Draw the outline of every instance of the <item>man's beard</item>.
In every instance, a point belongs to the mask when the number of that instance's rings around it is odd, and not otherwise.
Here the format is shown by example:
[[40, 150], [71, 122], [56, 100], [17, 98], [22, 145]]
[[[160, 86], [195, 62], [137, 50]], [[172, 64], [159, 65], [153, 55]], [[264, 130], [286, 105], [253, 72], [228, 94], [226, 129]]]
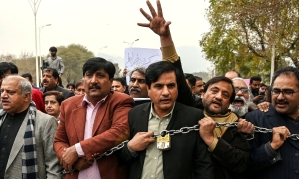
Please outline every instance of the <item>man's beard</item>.
[[[231, 111], [235, 113], [240, 117], [244, 116], [248, 113], [249, 101], [247, 100], [242, 96], [241, 97], [237, 96], [236, 97], [233, 103], [231, 105], [230, 103], [229, 109], [231, 109]], [[243, 103], [243, 106], [238, 106], [234, 105], [234, 103], [236, 100], [239, 101], [243, 101], [244, 105]]]

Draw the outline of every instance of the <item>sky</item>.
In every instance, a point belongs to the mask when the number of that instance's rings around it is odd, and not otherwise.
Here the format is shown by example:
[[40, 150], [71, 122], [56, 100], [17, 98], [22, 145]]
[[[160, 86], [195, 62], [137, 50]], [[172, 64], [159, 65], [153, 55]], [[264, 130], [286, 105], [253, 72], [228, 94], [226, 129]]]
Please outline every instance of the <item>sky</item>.
[[[44, 56], [48, 54], [49, 47], [54, 46], [69, 45], [73, 43], [82, 45], [92, 52], [96, 55], [102, 53], [114, 56], [124, 57], [124, 48], [128, 48], [128, 43], [124, 43], [124, 41], [131, 43], [136, 39], [140, 39], [134, 43], [132, 47], [149, 48], [160, 48], [160, 43], [158, 35], [154, 34], [150, 29], [137, 26], [137, 22], [148, 22], [139, 11], [140, 7], [149, 13], [145, 0], [46, 0], [42, 0], [38, 9], [36, 17], [37, 23], [37, 38], [40, 34], [41, 54]], [[29, 2], [38, 0], [1, 0], [0, 7], [1, 16], [0, 17], [0, 54], [13, 54], [18, 56], [23, 52], [31, 52], [35, 55], [35, 44], [34, 15]], [[166, 20], [173, 22], [170, 26], [173, 40], [176, 47], [185, 46], [197, 48], [200, 52], [199, 41], [204, 33], [209, 31], [209, 24], [205, 16], [205, 11], [209, 4], [208, 0], [161, 0], [163, 10], [163, 14]], [[183, 67], [186, 72], [204, 71], [211, 65], [204, 58], [203, 53], [197, 53], [195, 54], [185, 55], [182, 59]], [[156, 0], [151, 0], [152, 5], [156, 8]], [[47, 24], [51, 24], [51, 26], [44, 26], [40, 32], [40, 27]], [[120, 61], [120, 67], [125, 66]], [[37, 45], [39, 49], [39, 39]]]

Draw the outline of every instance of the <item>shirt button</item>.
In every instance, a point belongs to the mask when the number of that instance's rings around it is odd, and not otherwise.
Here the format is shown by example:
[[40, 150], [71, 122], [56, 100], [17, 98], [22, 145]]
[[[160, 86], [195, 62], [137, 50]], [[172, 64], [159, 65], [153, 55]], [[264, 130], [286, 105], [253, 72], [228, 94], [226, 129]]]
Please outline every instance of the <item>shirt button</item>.
[[7, 148], [2, 148], [2, 152], [3, 151]]
[[151, 175], [152, 178], [155, 176]]
[[8, 129], [10, 126], [11, 125], [7, 125]]
[[298, 175], [299, 175], [299, 170], [295, 170], [295, 174]]
[[164, 123], [161, 122], [160, 124], [162, 125]]
[[153, 159], [158, 159], [156, 157]]
[[295, 156], [298, 157], [299, 155], [299, 153], [295, 153]]
[[8, 136], [4, 136], [5, 140], [7, 137]]
[[273, 158], [273, 161], [276, 161], [276, 158]]

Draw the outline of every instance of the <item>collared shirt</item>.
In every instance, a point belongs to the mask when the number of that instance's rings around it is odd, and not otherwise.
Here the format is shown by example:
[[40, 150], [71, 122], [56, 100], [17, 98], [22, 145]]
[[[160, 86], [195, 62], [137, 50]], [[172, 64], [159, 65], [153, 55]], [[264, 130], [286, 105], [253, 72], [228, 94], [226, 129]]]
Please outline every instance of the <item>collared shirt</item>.
[[[86, 115], [86, 120], [84, 134], [84, 140], [88, 139], [92, 137], [92, 132], [93, 126], [98, 109], [101, 104], [106, 100], [107, 96], [105, 97], [101, 100], [97, 102], [95, 106], [89, 101], [88, 100], [86, 95], [85, 95], [82, 102], [82, 105], [86, 105], [87, 106]], [[87, 179], [85, 178], [92, 179], [99, 179], [101, 178], [99, 169], [96, 161], [94, 161], [93, 165], [86, 169], [79, 172], [79, 174], [78, 179]], [[79, 156], [85, 156], [84, 151], [83, 151], [80, 143], [78, 143], [74, 145]]]
[[[155, 142], [151, 144], [147, 147], [146, 152], [143, 169], [142, 174], [142, 179], [148, 179], [152, 178], [159, 179], [164, 179], [162, 151], [158, 149], [157, 148], [157, 143], [155, 140]], [[156, 114], [153, 108], [153, 104], [151, 104], [151, 108], [149, 118], [148, 127], [148, 131], [153, 131], [155, 135], [156, 134], [159, 134], [161, 131], [166, 129], [172, 117], [173, 111], [175, 104], [173, 107], [170, 113], [161, 118]]]

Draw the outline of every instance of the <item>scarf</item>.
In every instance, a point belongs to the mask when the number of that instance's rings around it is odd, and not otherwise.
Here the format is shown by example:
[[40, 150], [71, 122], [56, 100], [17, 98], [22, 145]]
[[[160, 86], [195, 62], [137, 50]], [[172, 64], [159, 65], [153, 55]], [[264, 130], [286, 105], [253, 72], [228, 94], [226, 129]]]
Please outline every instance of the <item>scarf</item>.
[[[35, 124], [36, 112], [36, 108], [35, 104], [31, 101], [28, 111], [29, 115], [24, 136], [24, 144], [22, 150], [22, 179], [38, 179], [38, 170], [37, 161], [36, 146], [34, 128]], [[7, 113], [3, 110], [0, 114], [0, 127], [4, 120]]]
[[[223, 115], [219, 114], [211, 114], [207, 113], [204, 109], [204, 113], [205, 117], [209, 117], [213, 119], [216, 122], [222, 123], [223, 122], [236, 122], [238, 120], [238, 116], [234, 113], [229, 110], [226, 114]], [[218, 128], [215, 128], [213, 131], [214, 137], [218, 138], [222, 136], [225, 132], [227, 129], [227, 127], [222, 126]]]

